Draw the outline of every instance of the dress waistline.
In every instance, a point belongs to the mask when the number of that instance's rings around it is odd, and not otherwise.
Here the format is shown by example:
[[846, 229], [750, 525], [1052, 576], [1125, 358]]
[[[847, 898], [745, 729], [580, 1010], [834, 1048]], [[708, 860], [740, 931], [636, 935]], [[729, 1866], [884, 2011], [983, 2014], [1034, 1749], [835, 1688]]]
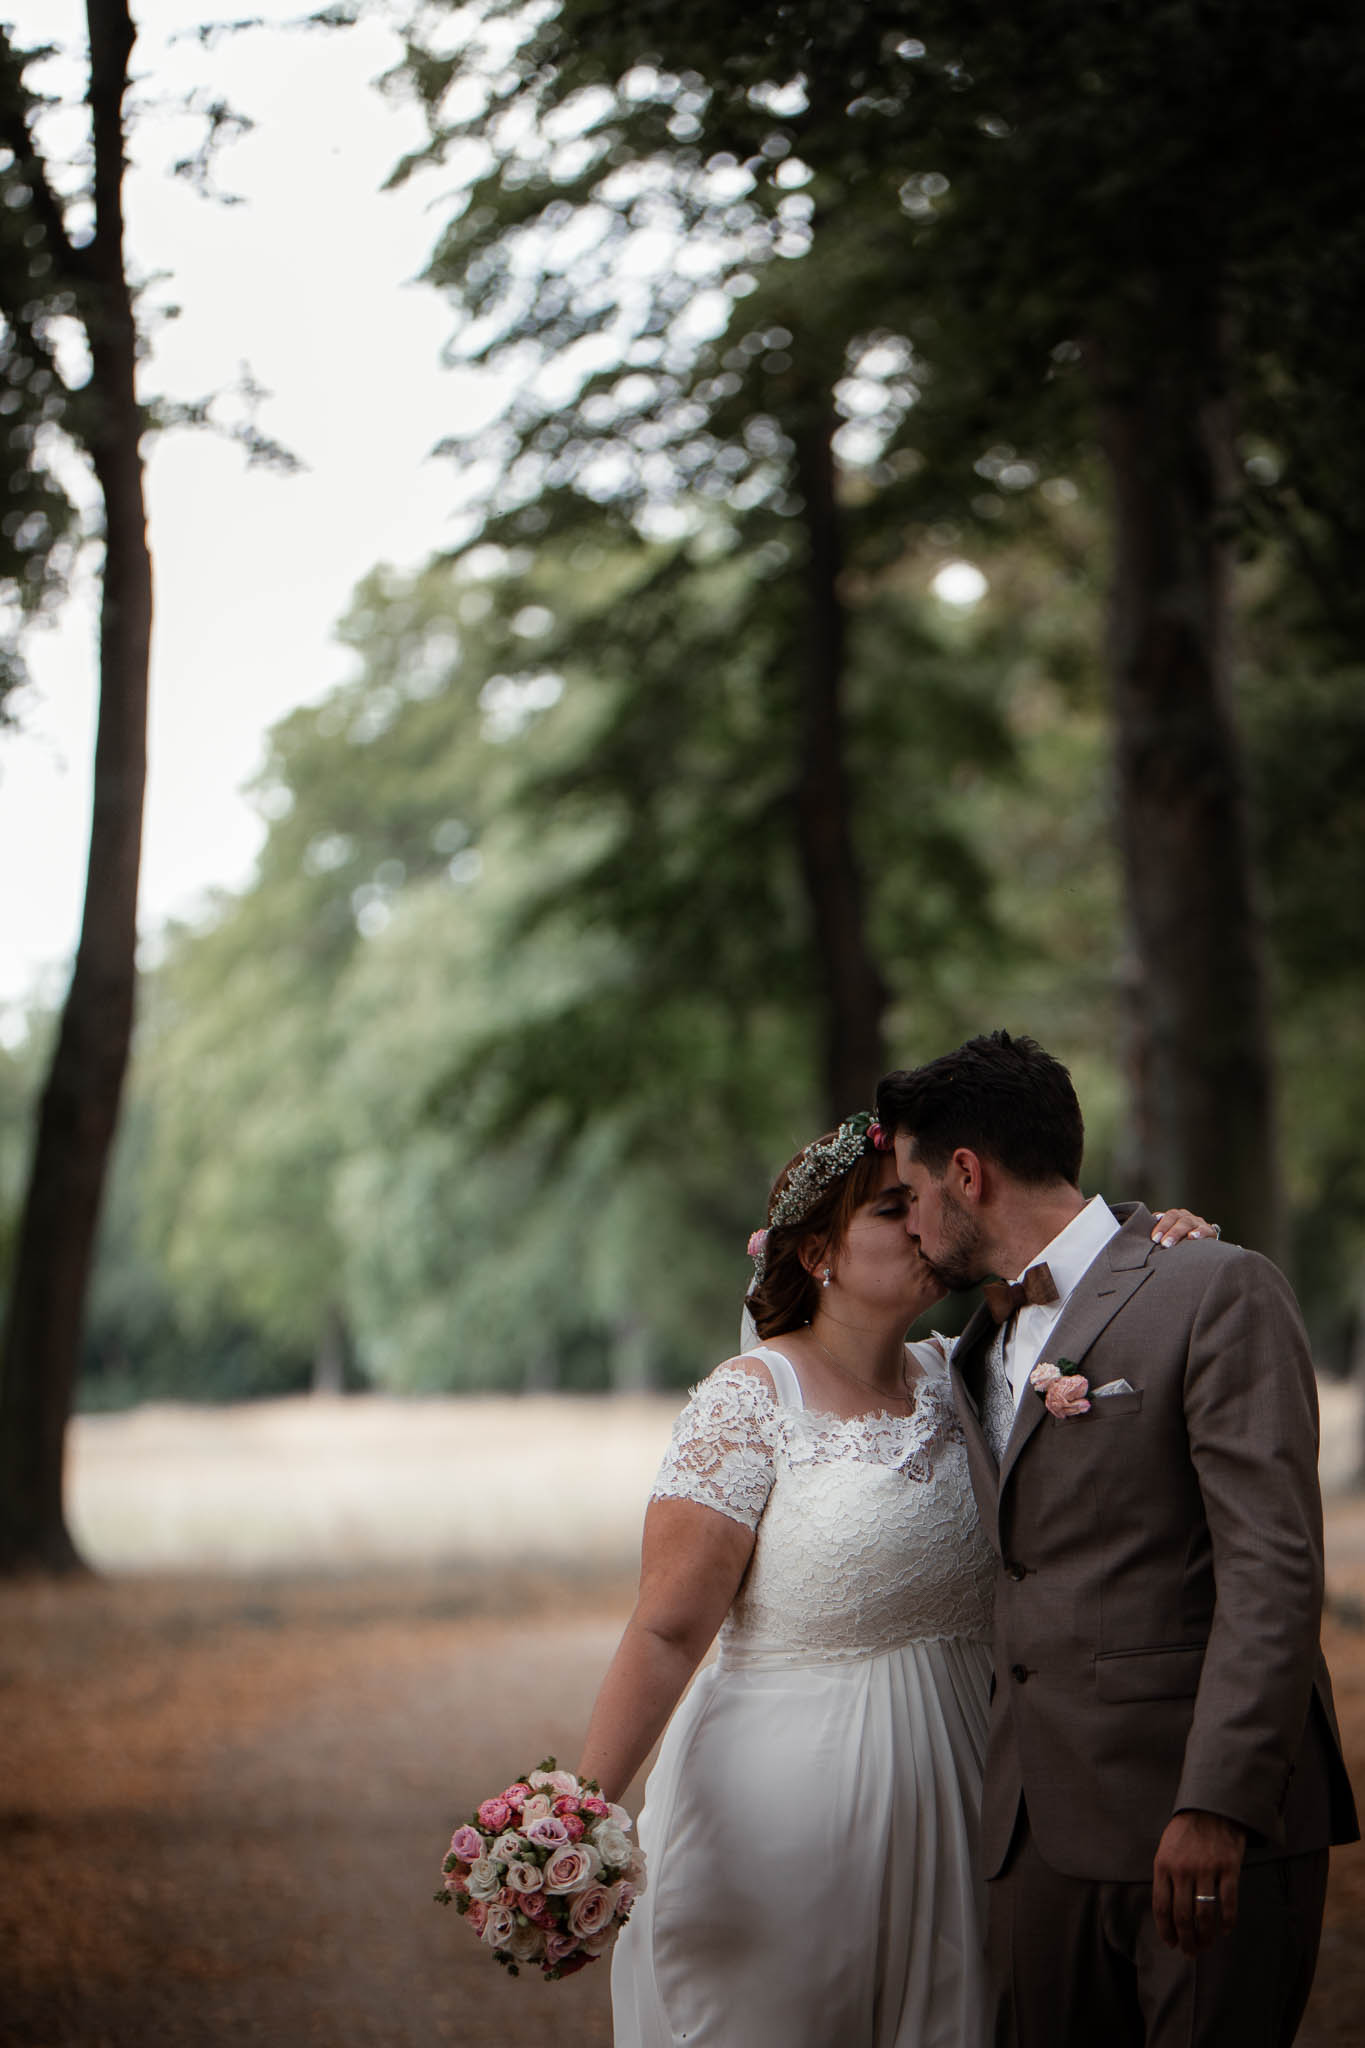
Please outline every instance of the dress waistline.
[[808, 1649], [785, 1651], [748, 1650], [733, 1644], [722, 1644], [713, 1668], [722, 1676], [737, 1672], [798, 1670], [828, 1668], [868, 1662], [914, 1647], [924, 1647], [936, 1643], [976, 1644], [989, 1652], [991, 1643], [988, 1635], [962, 1635], [939, 1632], [913, 1636], [892, 1644], [846, 1648]]

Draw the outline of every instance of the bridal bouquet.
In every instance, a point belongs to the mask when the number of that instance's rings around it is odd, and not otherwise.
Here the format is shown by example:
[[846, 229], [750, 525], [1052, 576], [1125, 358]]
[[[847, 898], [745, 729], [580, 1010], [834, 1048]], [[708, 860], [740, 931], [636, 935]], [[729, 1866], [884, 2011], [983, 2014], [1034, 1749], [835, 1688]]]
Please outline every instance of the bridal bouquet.
[[553, 1756], [499, 1793], [483, 1800], [468, 1821], [455, 1829], [443, 1867], [444, 1883], [436, 1901], [455, 1906], [496, 1959], [515, 1976], [521, 1963], [537, 1963], [548, 1980], [571, 1974], [603, 1953], [646, 1885], [643, 1853], [627, 1838], [633, 1824], [624, 1809], [604, 1800], [595, 1781], [582, 1782], [572, 1773], [557, 1769]]

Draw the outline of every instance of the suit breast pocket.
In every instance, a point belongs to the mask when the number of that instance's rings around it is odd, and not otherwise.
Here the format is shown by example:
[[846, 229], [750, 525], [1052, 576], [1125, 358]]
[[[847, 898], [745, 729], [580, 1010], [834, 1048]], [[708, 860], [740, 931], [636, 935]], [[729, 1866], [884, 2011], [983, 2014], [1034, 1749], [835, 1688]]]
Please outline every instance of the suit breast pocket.
[[1134, 1415], [1140, 1411], [1143, 1403], [1143, 1391], [1139, 1389], [1100, 1397], [1091, 1396], [1090, 1418], [1101, 1420], [1113, 1420], [1121, 1417]]

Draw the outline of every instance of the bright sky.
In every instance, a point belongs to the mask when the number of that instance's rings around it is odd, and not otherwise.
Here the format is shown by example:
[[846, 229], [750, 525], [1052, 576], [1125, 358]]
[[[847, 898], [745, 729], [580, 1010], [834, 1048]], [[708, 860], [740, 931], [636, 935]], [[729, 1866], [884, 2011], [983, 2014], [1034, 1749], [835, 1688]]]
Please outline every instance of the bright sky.
[[[189, 131], [151, 110], [138, 119], [127, 191], [131, 256], [140, 273], [170, 272], [162, 292], [183, 314], [157, 331], [144, 390], [188, 399], [234, 383], [243, 362], [271, 394], [258, 423], [309, 465], [293, 478], [248, 469], [238, 450], [203, 433], [175, 432], [150, 444], [148, 479], [157, 600], [141, 918], [144, 935], [193, 908], [206, 888], [246, 880], [263, 832], [241, 789], [261, 763], [265, 729], [296, 703], [322, 695], [346, 673], [348, 657], [330, 637], [357, 580], [378, 560], [414, 565], [450, 536], [461, 489], [452, 465], [427, 453], [478, 401], [469, 375], [439, 367], [451, 320], [437, 293], [411, 282], [426, 257], [449, 185], [436, 174], [392, 195], [379, 190], [390, 168], [421, 131], [415, 110], [382, 98], [372, 83], [396, 58], [397, 39], [378, 22], [339, 34], [258, 32], [222, 41], [211, 52], [167, 37], [213, 13], [201, 0], [135, 0], [142, 98], [201, 85], [254, 118], [256, 130], [225, 153], [218, 181], [247, 202], [231, 208], [208, 203], [167, 172]], [[88, 572], [78, 600], [29, 647], [34, 686], [18, 704], [20, 731], [0, 734], [0, 1030], [16, 1031], [16, 1004], [34, 990], [59, 996], [77, 933], [87, 848], [95, 689], [95, 590]], [[24, 39], [84, 48], [83, 0], [0, 0], [0, 10]], [[251, 10], [282, 21], [304, 12], [297, 0], [255, 0]], [[49, 91], [67, 83], [54, 64], [40, 80]]]

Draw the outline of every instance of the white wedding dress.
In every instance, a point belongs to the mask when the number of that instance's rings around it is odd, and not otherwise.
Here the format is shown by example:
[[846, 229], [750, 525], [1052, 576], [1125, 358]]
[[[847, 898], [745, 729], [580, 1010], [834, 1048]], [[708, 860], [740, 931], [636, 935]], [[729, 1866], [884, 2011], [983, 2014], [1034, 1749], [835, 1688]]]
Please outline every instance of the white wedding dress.
[[752, 1561], [720, 1633], [718, 1659], [699, 1675], [672, 1719], [649, 1779], [639, 1828], [651, 1879], [616, 1947], [612, 1982], [616, 2048], [978, 2048], [985, 2038], [982, 1945], [984, 1915], [976, 1852], [986, 1722], [993, 1557], [979, 1529], [942, 1349], [934, 1342], [914, 1347], [923, 1372], [911, 1415], [847, 1419], [805, 1411], [796, 1372], [781, 1352], [755, 1345], [778, 1391], [733, 1364], [719, 1368], [695, 1390], [675, 1429], [653, 1495], [698, 1501], [758, 1530]]

